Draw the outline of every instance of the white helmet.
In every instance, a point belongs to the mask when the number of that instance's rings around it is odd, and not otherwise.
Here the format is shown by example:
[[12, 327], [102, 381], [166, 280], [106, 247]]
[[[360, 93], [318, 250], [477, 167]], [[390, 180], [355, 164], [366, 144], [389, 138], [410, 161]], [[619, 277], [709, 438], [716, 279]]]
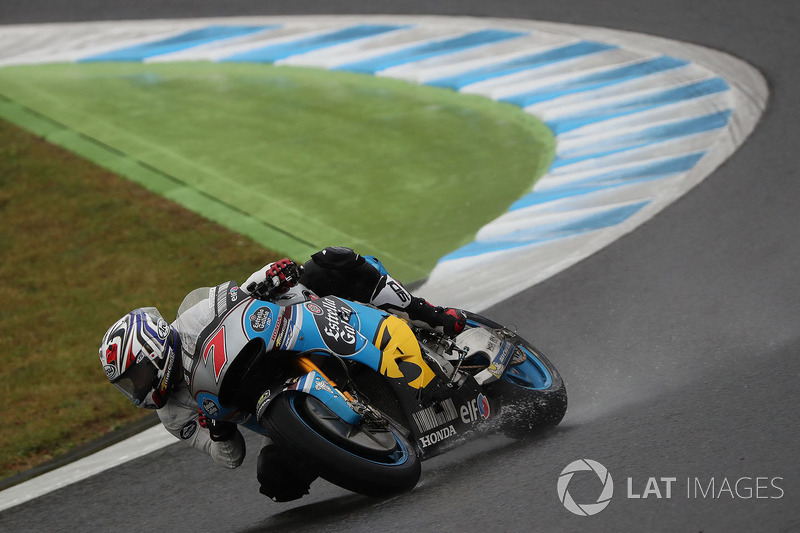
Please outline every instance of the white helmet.
[[138, 407], [156, 409], [163, 407], [179, 369], [175, 368], [179, 349], [179, 336], [175, 330], [160, 314], [156, 308], [141, 308], [133, 311], [118, 321], [108, 329], [103, 338], [99, 351], [100, 359], [107, 377], [116, 387]]

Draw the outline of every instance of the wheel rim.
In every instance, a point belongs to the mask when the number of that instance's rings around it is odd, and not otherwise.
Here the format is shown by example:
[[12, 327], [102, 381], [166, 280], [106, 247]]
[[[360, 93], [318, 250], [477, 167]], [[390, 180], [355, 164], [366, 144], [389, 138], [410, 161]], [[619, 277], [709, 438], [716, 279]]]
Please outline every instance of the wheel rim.
[[301, 395], [294, 395], [290, 400], [291, 408], [303, 423], [322, 438], [351, 454], [378, 464], [391, 465], [397, 465], [405, 463], [409, 458], [408, 450], [402, 440], [397, 438], [392, 430], [372, 431], [365, 428], [352, 426], [343, 421], [317, 398], [310, 396], [305, 396], [301, 402]]
[[503, 377], [508, 381], [520, 387], [535, 390], [545, 390], [551, 387], [553, 383], [552, 375], [543, 363], [540, 362], [533, 352], [524, 345], [520, 345], [519, 349], [525, 353], [526, 357], [523, 362], [509, 366], [506, 371]]

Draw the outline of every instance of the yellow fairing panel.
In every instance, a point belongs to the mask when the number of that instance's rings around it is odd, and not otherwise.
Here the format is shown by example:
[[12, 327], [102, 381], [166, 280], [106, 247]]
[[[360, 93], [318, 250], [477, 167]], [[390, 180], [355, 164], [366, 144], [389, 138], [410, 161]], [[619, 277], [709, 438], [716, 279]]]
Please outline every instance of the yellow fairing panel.
[[406, 322], [394, 316], [389, 315], [380, 326], [375, 344], [382, 352], [380, 367], [380, 373], [391, 378], [405, 379], [410, 387], [418, 389], [426, 387], [435, 376], [434, 372], [425, 362], [422, 356], [420, 347], [416, 338]]

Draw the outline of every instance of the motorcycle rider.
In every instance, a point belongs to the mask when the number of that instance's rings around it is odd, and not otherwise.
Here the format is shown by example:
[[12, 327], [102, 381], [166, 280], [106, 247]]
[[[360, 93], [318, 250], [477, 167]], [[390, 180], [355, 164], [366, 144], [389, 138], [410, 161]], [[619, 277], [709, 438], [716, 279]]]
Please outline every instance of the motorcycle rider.
[[[245, 455], [245, 441], [236, 424], [207, 417], [191, 395], [182, 361], [194, 355], [198, 336], [214, 317], [214, 288], [200, 288], [191, 292], [180, 306], [177, 319], [170, 325], [154, 307], [136, 309], [112, 325], [104, 335], [99, 352], [106, 376], [127, 397], [139, 407], [155, 409], [164, 427], [179, 439], [211, 456], [216, 463], [228, 468], [240, 467]], [[379, 260], [371, 256], [362, 256], [345, 247], [328, 247], [312, 255], [302, 268], [287, 258], [269, 264], [251, 275], [242, 287], [229, 286], [247, 294], [279, 304], [292, 303], [285, 294], [299, 282], [319, 296], [333, 295], [370, 304], [428, 327], [452, 335], [462, 332], [466, 323], [463, 313], [455, 309], [436, 307], [410, 293], [390, 276]], [[257, 473], [261, 492], [275, 501], [288, 501], [302, 498], [317, 475], [312, 469], [286, 454], [265, 437], [258, 460]]]

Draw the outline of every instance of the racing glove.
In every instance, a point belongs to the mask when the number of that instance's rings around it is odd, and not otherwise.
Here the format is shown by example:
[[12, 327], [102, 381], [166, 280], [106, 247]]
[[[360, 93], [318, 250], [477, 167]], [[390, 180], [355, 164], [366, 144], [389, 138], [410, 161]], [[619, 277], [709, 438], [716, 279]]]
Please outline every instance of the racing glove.
[[260, 298], [267, 298], [288, 292], [289, 289], [297, 284], [302, 273], [302, 268], [288, 258], [284, 258], [267, 266], [264, 271], [260, 271], [253, 274], [247, 281], [244, 288], [249, 293]]
[[444, 308], [444, 315], [441, 319], [443, 327], [445, 333], [452, 336], [460, 334], [465, 329], [466, 323], [466, 315], [460, 310], [452, 308]]
[[208, 430], [211, 440], [215, 442], [223, 442], [232, 439], [236, 433], [236, 424], [231, 422], [223, 421], [214, 419], [205, 415], [205, 414], [198, 406], [198, 422], [201, 427]]

